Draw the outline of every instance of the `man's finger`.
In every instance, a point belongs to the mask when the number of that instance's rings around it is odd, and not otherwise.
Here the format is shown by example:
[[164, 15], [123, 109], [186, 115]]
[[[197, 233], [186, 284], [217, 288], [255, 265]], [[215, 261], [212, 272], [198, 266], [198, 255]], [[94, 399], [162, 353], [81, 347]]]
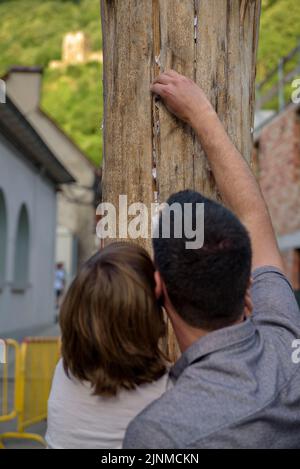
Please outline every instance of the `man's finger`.
[[165, 84], [165, 85], [170, 83], [171, 81], [171, 77], [164, 73], [162, 73], [154, 79], [153, 83]]
[[165, 72], [164, 74], [172, 78], [175, 78], [181, 75], [174, 70], [171, 69], [166, 71]]
[[164, 96], [164, 93], [166, 85], [158, 83], [155, 83], [150, 86], [150, 90], [155, 94], [162, 97]]

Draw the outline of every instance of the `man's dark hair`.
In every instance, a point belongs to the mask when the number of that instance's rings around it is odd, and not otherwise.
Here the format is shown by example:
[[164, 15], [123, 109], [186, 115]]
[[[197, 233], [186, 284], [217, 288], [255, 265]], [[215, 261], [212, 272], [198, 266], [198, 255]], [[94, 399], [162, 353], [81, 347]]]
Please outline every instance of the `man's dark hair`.
[[166, 202], [170, 205], [176, 203], [181, 205], [182, 213], [184, 204], [192, 204], [192, 222], [195, 229], [196, 204], [204, 203], [204, 244], [202, 248], [196, 249], [186, 249], [186, 242], [191, 240], [185, 237], [184, 230], [181, 238], [174, 237], [174, 217], [170, 216], [170, 238], [163, 238], [161, 234], [162, 217], [160, 214], [159, 223], [160, 235], [153, 240], [155, 262], [165, 284], [170, 299], [176, 311], [186, 323], [192, 326], [209, 330], [213, 330], [228, 326], [236, 322], [242, 316], [244, 305], [244, 299], [251, 273], [251, 245], [248, 233], [245, 228], [233, 213], [220, 204], [211, 200], [192, 190], [185, 190], [172, 195]]

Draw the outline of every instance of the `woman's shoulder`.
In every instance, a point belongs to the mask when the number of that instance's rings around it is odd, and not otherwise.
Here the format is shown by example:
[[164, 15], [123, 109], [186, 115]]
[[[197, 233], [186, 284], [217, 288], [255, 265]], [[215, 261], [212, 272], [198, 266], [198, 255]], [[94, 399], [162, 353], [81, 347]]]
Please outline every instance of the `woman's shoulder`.
[[145, 407], [149, 404], [163, 395], [166, 391], [172, 387], [172, 384], [169, 378], [169, 374], [166, 372], [162, 377], [157, 380], [150, 383], [146, 383], [136, 387], [134, 391], [128, 391], [120, 393], [125, 397], [125, 396], [129, 399], [134, 399], [135, 403], [139, 402], [141, 407]]
[[64, 396], [66, 397], [70, 395], [73, 396], [78, 394], [81, 396], [87, 392], [91, 393], [91, 388], [90, 384], [85, 382], [81, 382], [74, 377], [73, 377], [71, 373], [67, 373], [64, 368], [62, 359], [60, 359], [56, 367], [53, 378], [50, 398], [55, 396], [56, 394], [60, 396], [60, 400]]
[[116, 396], [111, 396], [110, 398], [93, 395], [92, 388], [89, 382], [81, 382], [75, 378], [69, 373], [68, 375], [64, 368], [62, 358], [58, 363], [54, 375], [51, 392], [49, 401], [60, 401], [67, 400], [68, 402], [77, 400], [81, 402], [85, 401], [91, 404], [93, 402], [98, 405], [103, 401], [108, 408], [116, 404], [130, 408], [137, 408], [140, 410], [163, 395], [172, 385], [167, 372], [159, 379], [150, 383], [146, 383], [138, 386], [132, 390], [120, 390]]

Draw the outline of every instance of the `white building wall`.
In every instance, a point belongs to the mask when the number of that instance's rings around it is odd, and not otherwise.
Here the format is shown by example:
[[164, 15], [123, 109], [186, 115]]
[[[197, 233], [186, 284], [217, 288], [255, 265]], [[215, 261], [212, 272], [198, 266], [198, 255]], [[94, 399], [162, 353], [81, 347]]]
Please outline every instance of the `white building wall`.
[[[22, 112], [26, 118], [35, 129], [56, 157], [76, 180], [77, 184], [71, 185], [61, 185], [61, 191], [58, 195], [57, 221], [59, 226], [66, 228], [78, 242], [78, 267], [85, 261], [97, 250], [98, 246], [95, 242], [95, 209], [93, 205], [94, 194], [92, 188], [94, 184], [95, 168], [82, 153], [80, 150], [40, 108], [40, 102], [42, 83], [42, 75], [39, 70], [23, 71], [10, 71], [6, 81], [8, 95]], [[62, 240], [58, 237], [57, 242]]]
[[[56, 194], [54, 186], [25, 161], [22, 156], [18, 154], [14, 147], [0, 137], [0, 189], [4, 192], [8, 221], [7, 234], [6, 267], [5, 281], [0, 293], [0, 337], [17, 334], [23, 331], [29, 331], [54, 322], [54, 298], [53, 287], [55, 252], [56, 200]], [[24, 292], [14, 292], [13, 287], [13, 281], [15, 242], [19, 210], [23, 202], [25, 203], [29, 214], [30, 230], [29, 283]]]
[[71, 231], [66, 228], [62, 226], [57, 226], [56, 235], [56, 263], [63, 263], [66, 276], [66, 286], [68, 286], [73, 279], [77, 272], [77, 240]]

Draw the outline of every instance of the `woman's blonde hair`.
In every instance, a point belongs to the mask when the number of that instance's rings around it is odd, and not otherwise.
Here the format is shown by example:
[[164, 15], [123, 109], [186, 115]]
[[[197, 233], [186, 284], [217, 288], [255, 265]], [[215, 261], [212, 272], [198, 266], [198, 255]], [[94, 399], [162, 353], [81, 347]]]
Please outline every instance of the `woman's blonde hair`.
[[166, 330], [162, 310], [155, 298], [154, 266], [147, 252], [139, 246], [127, 243], [112, 243], [97, 253], [87, 261], [72, 283], [64, 299], [60, 315], [60, 324], [62, 332], [62, 354], [64, 367], [67, 374], [71, 373], [76, 379], [90, 381], [95, 395], [112, 396], [122, 389], [130, 390], [139, 385], [157, 380], [166, 372], [165, 359], [159, 347], [159, 339], [165, 335]]

